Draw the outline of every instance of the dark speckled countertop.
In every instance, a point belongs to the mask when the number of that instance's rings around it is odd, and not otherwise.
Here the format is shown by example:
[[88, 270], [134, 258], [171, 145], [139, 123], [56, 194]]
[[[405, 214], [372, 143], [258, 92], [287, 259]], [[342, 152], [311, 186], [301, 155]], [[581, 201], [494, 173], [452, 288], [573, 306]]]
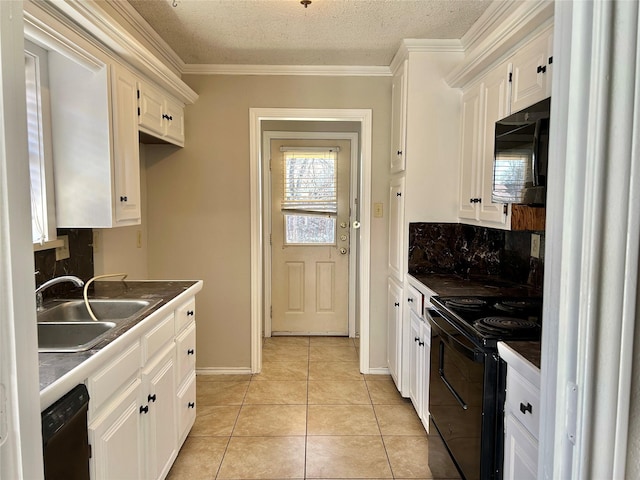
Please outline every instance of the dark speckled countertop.
[[[88, 351], [75, 353], [39, 353], [40, 391], [44, 389], [85, 361], [93, 356], [110, 343], [154, 312], [197, 283], [196, 281], [128, 281], [95, 281], [89, 288], [89, 299], [137, 299], [160, 300], [153, 307], [145, 311], [140, 315], [117, 327], [113, 330], [112, 334]], [[82, 289], [78, 289], [77, 294], [64, 296], [67, 298], [82, 298]]]
[[541, 291], [530, 286], [518, 284], [504, 280], [497, 276], [491, 275], [473, 275], [466, 277], [455, 274], [414, 274], [410, 273], [410, 275], [440, 296], [512, 296], [516, 297], [541, 296]]
[[539, 369], [541, 365], [541, 342], [529, 341], [506, 341], [505, 343], [511, 348], [519, 354], [533, 365]]

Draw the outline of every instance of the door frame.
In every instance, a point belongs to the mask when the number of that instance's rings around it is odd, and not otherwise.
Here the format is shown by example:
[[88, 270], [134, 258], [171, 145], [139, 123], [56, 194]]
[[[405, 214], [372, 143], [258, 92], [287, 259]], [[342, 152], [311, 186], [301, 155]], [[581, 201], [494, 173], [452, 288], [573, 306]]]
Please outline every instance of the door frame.
[[[263, 153], [270, 152], [272, 140], [280, 139], [285, 140], [347, 140], [351, 142], [350, 153], [350, 184], [349, 188], [350, 226], [354, 222], [356, 215], [355, 205], [357, 200], [359, 172], [358, 167], [359, 135], [355, 132], [301, 132], [263, 131]], [[262, 172], [264, 189], [263, 198], [263, 242], [265, 246], [264, 251], [264, 311], [264, 337], [270, 337], [272, 332], [272, 321], [270, 313], [272, 292], [271, 288], [272, 246], [269, 240], [271, 232], [271, 170], [267, 161], [263, 161]], [[348, 337], [353, 338], [356, 332], [356, 272], [358, 249], [358, 242], [353, 227], [349, 229], [349, 245], [348, 314]]]
[[360, 122], [360, 178], [358, 182], [358, 189], [360, 193], [360, 224], [359, 261], [357, 266], [359, 306], [355, 321], [360, 323], [360, 372], [369, 374], [369, 321], [370, 299], [370, 223], [371, 213], [372, 109], [312, 109], [290, 108], [249, 108], [250, 130], [250, 171], [251, 203], [251, 373], [260, 373], [262, 364], [262, 329], [264, 322], [264, 259], [265, 255], [263, 201], [264, 183], [262, 162], [262, 122], [272, 120], [303, 121], [352, 122]]

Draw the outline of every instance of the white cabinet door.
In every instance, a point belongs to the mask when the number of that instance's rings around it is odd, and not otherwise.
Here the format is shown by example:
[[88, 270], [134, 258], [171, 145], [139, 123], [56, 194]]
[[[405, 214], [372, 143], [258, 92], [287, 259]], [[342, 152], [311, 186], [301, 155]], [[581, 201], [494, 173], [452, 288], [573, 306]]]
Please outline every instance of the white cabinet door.
[[127, 389], [111, 403], [97, 419], [89, 424], [88, 429], [89, 441], [92, 448], [92, 456], [90, 462], [92, 480], [137, 480], [144, 477], [144, 454], [145, 448], [142, 441], [141, 413], [140, 409], [141, 381], [137, 378]]
[[532, 435], [510, 414], [506, 416], [505, 421], [504, 471], [502, 476], [506, 480], [533, 480], [537, 479], [537, 463], [538, 443]]
[[482, 221], [504, 224], [506, 219], [506, 212], [502, 203], [493, 203], [491, 199], [493, 183], [493, 172], [495, 137], [495, 122], [505, 117], [508, 91], [508, 66], [504, 63], [492, 71], [485, 79], [482, 85], [482, 91], [483, 105], [479, 131], [480, 135], [481, 148], [478, 169], [480, 187], [479, 218]]
[[192, 322], [184, 331], [180, 333], [176, 339], [177, 377], [177, 382], [179, 386], [195, 369], [196, 353], [196, 323]]
[[424, 350], [423, 346], [421, 320], [414, 310], [410, 310], [410, 335], [408, 347], [410, 352], [409, 371], [409, 396], [419, 417], [421, 417], [423, 378], [424, 373], [423, 370], [423, 356]]
[[421, 360], [422, 368], [421, 378], [422, 382], [421, 397], [419, 415], [427, 432], [429, 432], [429, 383], [430, 359], [431, 325], [426, 321], [421, 321], [421, 334], [422, 342], [420, 355], [422, 356]]
[[392, 81], [392, 115], [391, 120], [392, 124], [391, 137], [390, 166], [391, 173], [396, 173], [405, 170], [406, 146], [406, 116], [407, 94], [407, 80], [408, 60], [404, 60], [401, 65], [394, 74]]
[[389, 255], [388, 262], [390, 275], [400, 281], [403, 281], [404, 229], [404, 185], [405, 181], [404, 177], [397, 177], [390, 181], [389, 200]]
[[137, 99], [136, 78], [124, 68], [114, 66], [113, 73], [113, 127], [115, 148], [113, 157], [114, 177], [114, 207], [116, 224], [124, 224], [139, 223], [141, 216], [140, 191], [140, 171], [136, 108]]
[[387, 333], [387, 364], [391, 375], [399, 391], [402, 389], [401, 380], [401, 373], [402, 365], [401, 361], [402, 343], [402, 286], [393, 279], [388, 277], [388, 300], [387, 304], [388, 308], [387, 317], [388, 324]]
[[164, 98], [160, 91], [145, 83], [139, 82], [138, 86], [139, 104], [139, 108], [138, 125], [150, 133], [154, 133], [158, 136], [164, 136], [163, 116], [164, 110]]
[[142, 374], [143, 390], [143, 405], [145, 428], [146, 462], [147, 474], [145, 478], [152, 479], [164, 478], [171, 467], [177, 448], [177, 434], [176, 429], [175, 406], [176, 399], [174, 354], [176, 349], [173, 344], [164, 350], [158, 359], [146, 367]]
[[480, 154], [479, 138], [480, 124], [480, 103], [481, 85], [466, 92], [463, 97], [462, 114], [462, 127], [460, 177], [459, 217], [464, 219], [477, 220], [477, 203], [479, 198], [478, 189], [478, 175], [477, 171]]
[[185, 439], [195, 420], [196, 414], [196, 377], [195, 372], [192, 372], [185, 383], [179, 390], [177, 394], [177, 406], [178, 428], [178, 446], [181, 446]]
[[552, 54], [551, 46], [552, 42], [552, 30], [548, 29], [542, 34], [528, 43], [516, 52], [511, 59], [512, 67], [512, 77], [511, 114], [516, 112], [550, 96], [551, 82], [551, 68], [549, 61]]
[[184, 110], [183, 106], [169, 99], [165, 99], [166, 128], [165, 130], [166, 138], [172, 141], [172, 143], [177, 144], [181, 146], [184, 145]]

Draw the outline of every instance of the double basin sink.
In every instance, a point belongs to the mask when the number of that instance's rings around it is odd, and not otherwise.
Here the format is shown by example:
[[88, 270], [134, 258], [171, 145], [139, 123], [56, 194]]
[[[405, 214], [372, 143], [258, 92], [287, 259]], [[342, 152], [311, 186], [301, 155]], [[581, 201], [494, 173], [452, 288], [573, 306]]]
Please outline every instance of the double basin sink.
[[88, 301], [97, 320], [91, 317], [84, 300], [56, 300], [47, 305], [42, 311], [37, 312], [38, 342], [38, 352], [80, 352], [88, 350], [110, 335], [115, 328], [135, 320], [159, 303], [160, 299], [149, 300], [145, 299], [93, 299]]

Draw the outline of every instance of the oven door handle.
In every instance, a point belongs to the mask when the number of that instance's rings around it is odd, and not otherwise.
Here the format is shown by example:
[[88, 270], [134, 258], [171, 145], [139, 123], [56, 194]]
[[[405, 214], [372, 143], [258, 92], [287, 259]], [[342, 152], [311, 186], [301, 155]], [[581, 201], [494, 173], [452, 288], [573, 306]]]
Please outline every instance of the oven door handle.
[[442, 341], [440, 341], [439, 346], [439, 365], [438, 372], [441, 379], [445, 385], [449, 390], [456, 400], [464, 410], [468, 410], [468, 405], [456, 391], [446, 378], [444, 372], [444, 345]]

